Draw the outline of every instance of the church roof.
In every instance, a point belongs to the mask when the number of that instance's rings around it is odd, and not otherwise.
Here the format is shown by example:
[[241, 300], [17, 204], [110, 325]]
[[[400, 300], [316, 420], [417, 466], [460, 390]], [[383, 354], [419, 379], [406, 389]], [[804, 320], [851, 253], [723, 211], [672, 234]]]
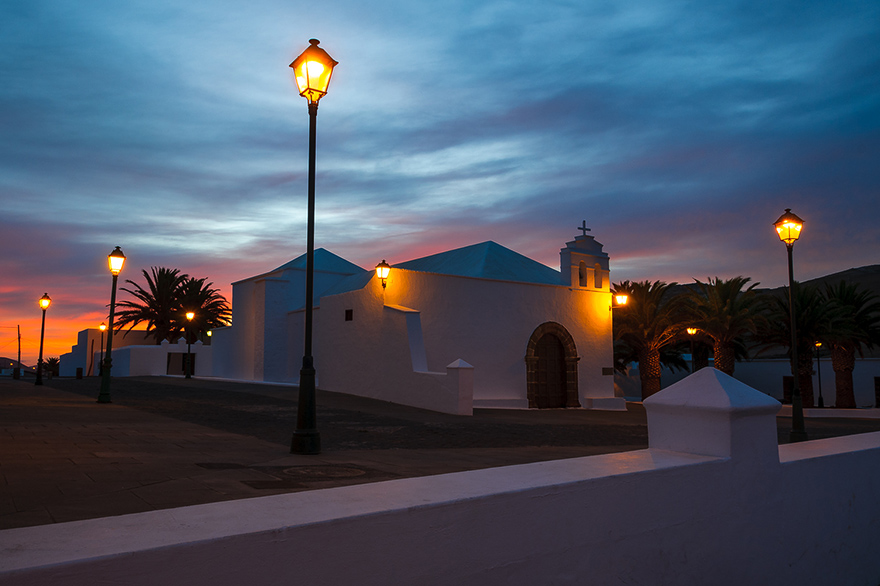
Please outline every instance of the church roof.
[[[368, 271], [323, 248], [319, 248], [315, 250], [315, 270], [319, 272], [347, 275], [368, 272]], [[254, 281], [266, 278], [274, 274], [290, 269], [299, 269], [305, 271], [307, 262], [307, 254], [304, 254], [270, 271], [232, 283], [234, 284], [247, 281]]]
[[[319, 248], [314, 250], [314, 264], [315, 270], [326, 272], [346, 274], [352, 274], [364, 272], [364, 269], [333, 253], [323, 248]], [[305, 270], [307, 263], [307, 254], [303, 254], [273, 270], [273, 272], [290, 269], [300, 269]]]
[[481, 243], [392, 265], [396, 268], [422, 272], [468, 277], [519, 282], [558, 285], [562, 284], [560, 272], [491, 241]]

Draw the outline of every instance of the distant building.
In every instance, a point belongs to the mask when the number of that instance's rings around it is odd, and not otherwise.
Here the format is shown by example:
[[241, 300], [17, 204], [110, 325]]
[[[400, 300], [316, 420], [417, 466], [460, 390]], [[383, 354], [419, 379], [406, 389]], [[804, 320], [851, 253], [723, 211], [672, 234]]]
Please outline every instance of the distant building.
[[[493, 242], [485, 242], [393, 265], [385, 287], [373, 270], [365, 270], [323, 249], [315, 250], [314, 356], [319, 388], [448, 412], [470, 414], [473, 407], [625, 409], [625, 400], [614, 395], [609, 257], [586, 230], [560, 250], [561, 270], [557, 271]], [[271, 271], [233, 284], [233, 326], [213, 330], [213, 373], [216, 377], [297, 383], [303, 355], [305, 280], [305, 255]]]
[[[77, 333], [77, 342], [72, 348], [70, 352], [60, 356], [60, 367], [59, 371], [61, 376], [75, 376], [78, 368], [82, 369], [83, 376], [97, 376], [100, 372], [100, 361], [103, 354], [102, 345], [106, 345], [107, 333], [97, 328], [90, 328]], [[114, 376], [127, 376], [131, 375], [126, 365], [130, 361], [128, 357], [131, 351], [128, 347], [141, 346], [158, 347], [151, 333], [141, 330], [131, 330], [114, 334], [113, 341], [113, 365], [112, 372]], [[163, 357], [162, 368], [154, 367], [148, 372], [139, 372], [135, 374], [167, 374]]]

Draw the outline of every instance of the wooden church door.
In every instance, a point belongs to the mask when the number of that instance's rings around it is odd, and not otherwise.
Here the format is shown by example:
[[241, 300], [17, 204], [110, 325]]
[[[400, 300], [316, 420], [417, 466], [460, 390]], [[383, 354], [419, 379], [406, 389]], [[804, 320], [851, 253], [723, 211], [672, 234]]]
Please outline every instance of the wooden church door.
[[539, 339], [535, 348], [535, 353], [537, 358], [536, 371], [535, 403], [538, 408], [566, 408], [567, 393], [565, 351], [562, 341], [554, 334], [546, 333]]

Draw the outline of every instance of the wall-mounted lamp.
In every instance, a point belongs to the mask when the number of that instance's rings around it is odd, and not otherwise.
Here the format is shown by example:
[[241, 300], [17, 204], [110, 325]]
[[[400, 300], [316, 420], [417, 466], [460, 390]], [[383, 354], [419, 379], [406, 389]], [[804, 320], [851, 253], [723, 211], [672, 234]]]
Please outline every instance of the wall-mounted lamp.
[[376, 272], [377, 276], [381, 281], [383, 289], [386, 288], [386, 281], [390, 272], [391, 265], [390, 267], [384, 259], [376, 267]]

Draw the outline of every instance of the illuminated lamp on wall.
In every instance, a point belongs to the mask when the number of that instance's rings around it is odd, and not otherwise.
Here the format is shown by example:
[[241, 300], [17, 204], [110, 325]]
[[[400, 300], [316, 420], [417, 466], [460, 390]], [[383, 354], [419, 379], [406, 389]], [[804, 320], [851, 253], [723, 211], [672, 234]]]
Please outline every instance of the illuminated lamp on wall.
[[391, 266], [383, 259], [376, 267], [376, 272], [377, 276], [381, 281], [383, 289], [386, 288], [386, 282], [389, 275]]

